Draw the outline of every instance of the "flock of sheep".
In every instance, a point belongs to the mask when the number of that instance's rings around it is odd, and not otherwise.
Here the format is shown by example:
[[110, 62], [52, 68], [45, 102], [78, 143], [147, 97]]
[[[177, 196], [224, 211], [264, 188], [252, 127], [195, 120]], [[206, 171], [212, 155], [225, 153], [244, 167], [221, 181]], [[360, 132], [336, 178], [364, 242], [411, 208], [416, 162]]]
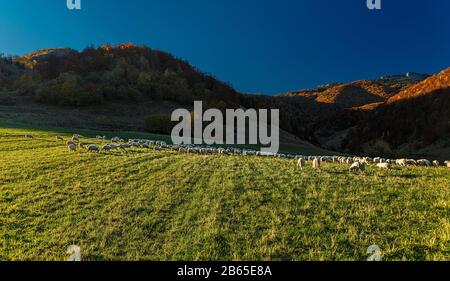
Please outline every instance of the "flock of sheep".
[[[74, 152], [80, 149], [85, 149], [89, 152], [96, 152], [117, 150], [126, 151], [131, 148], [145, 148], [149, 149], [153, 147], [156, 150], [161, 150], [161, 147], [166, 147], [167, 146], [165, 142], [154, 141], [144, 140], [130, 140], [125, 144], [125, 140], [118, 137], [114, 137], [111, 139], [111, 143], [104, 144], [102, 147], [96, 144], [87, 144], [80, 141], [85, 138], [81, 135], [75, 133], [70, 140], [66, 142], [67, 147], [69, 152]], [[100, 141], [106, 141], [106, 136], [97, 136], [96, 139]], [[56, 136], [56, 141], [64, 141], [64, 138], [61, 136]]]
[[[395, 166], [402, 166], [400, 167], [413, 166], [440, 167], [441, 163], [436, 160], [432, 161], [425, 159], [416, 160], [414, 159], [386, 159], [379, 157], [374, 158], [368, 157], [355, 157], [333, 156], [296, 156], [297, 162], [297, 166], [300, 170], [304, 168], [308, 160], [312, 161], [312, 166], [316, 169], [320, 169], [321, 162], [337, 163], [350, 165], [349, 172], [365, 172], [366, 165], [374, 165], [378, 168], [388, 170]], [[445, 161], [444, 165], [450, 168], [450, 161]]]
[[[298, 168], [302, 170], [308, 161], [312, 162], [313, 169], [320, 169], [322, 162], [334, 163], [350, 165], [349, 172], [364, 172], [367, 165], [375, 165], [377, 168], [389, 170], [394, 166], [414, 166], [435, 167], [443, 166], [440, 162], [436, 160], [433, 161], [425, 159], [386, 159], [379, 157], [372, 158], [368, 157], [332, 156], [307, 156], [284, 154], [277, 154], [265, 153], [258, 151], [233, 148], [227, 148], [206, 146], [184, 145], [170, 145], [162, 141], [158, 141], [143, 139], [130, 139], [126, 142], [123, 138], [115, 137], [111, 138], [110, 142], [103, 136], [95, 136], [97, 140], [103, 142], [109, 142], [101, 146], [94, 144], [87, 144], [82, 142], [83, 136], [75, 133], [66, 144], [69, 152], [74, 152], [80, 149], [84, 149], [90, 152], [95, 152], [119, 150], [125, 152], [129, 149], [134, 148], [152, 149], [156, 151], [167, 150], [176, 151], [182, 153], [207, 155], [211, 154], [228, 155], [256, 156], [295, 159]], [[65, 141], [64, 137], [60, 136], [56, 136], [56, 141]], [[450, 161], [445, 161], [443, 165], [450, 168]], [[33, 135], [25, 135], [26, 138], [33, 138]]]

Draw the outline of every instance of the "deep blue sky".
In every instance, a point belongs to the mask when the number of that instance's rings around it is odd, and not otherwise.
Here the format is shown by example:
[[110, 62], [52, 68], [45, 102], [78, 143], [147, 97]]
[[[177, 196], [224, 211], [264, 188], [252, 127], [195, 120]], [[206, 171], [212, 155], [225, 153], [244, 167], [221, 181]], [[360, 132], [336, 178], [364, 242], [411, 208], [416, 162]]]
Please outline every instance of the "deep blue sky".
[[349, 81], [411, 71], [435, 73], [450, 66], [450, 0], [382, 0], [383, 7], [382, 11], [371, 11], [366, 8], [366, 0], [152, 0], [82, 0], [82, 11], [70, 11], [66, 9], [66, 0], [0, 0], [0, 52], [18, 55], [30, 52], [40, 48], [68, 46], [80, 50], [89, 44], [100, 45], [108, 43], [134, 42], [169, 52], [188, 61], [202, 70], [230, 83], [243, 92], [272, 94], [310, 87], [334, 81]]

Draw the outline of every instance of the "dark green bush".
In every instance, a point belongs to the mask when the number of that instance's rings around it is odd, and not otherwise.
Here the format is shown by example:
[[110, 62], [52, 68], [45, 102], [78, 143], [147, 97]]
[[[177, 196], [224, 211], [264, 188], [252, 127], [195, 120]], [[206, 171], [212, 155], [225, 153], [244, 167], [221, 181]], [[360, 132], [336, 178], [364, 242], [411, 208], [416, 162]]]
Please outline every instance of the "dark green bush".
[[170, 134], [175, 123], [171, 122], [171, 115], [169, 114], [156, 114], [146, 117], [145, 122], [145, 129], [147, 132], [154, 133], [166, 134]]

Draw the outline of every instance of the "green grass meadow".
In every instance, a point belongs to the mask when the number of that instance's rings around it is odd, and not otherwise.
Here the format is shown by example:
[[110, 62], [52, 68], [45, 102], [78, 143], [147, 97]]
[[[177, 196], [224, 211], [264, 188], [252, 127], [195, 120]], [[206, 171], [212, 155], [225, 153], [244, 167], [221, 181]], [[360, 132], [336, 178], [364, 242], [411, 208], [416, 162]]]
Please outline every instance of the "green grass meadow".
[[[68, 259], [67, 246], [74, 244], [80, 246], [83, 260], [227, 260], [288, 261], [319, 260], [367, 260], [367, 247], [377, 245], [381, 248], [383, 260], [450, 260], [450, 168], [436, 168], [410, 167], [383, 171], [369, 165], [365, 174], [350, 174], [347, 165], [324, 164], [321, 171], [313, 170], [310, 165], [303, 171], [296, 170], [294, 160], [254, 157], [180, 154], [175, 152], [132, 149], [128, 153], [116, 152], [88, 153], [84, 151], [69, 153], [64, 142], [55, 141], [56, 134], [84, 133], [67, 130], [57, 131], [4, 127], [0, 129], [0, 260], [64, 260]], [[35, 139], [27, 139], [22, 136], [31, 132]], [[91, 138], [88, 143], [100, 143]]]

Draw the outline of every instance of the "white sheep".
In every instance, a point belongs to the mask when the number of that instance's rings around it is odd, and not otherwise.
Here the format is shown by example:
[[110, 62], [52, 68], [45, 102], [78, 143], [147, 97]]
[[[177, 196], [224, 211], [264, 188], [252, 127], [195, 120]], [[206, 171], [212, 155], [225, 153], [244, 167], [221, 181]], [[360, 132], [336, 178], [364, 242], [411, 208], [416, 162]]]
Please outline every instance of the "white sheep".
[[132, 146], [130, 147], [134, 147], [139, 148], [140, 147], [140, 143], [138, 142], [130, 142], [132, 143], [128, 143]]
[[357, 172], [357, 171], [361, 172], [365, 172], [365, 164], [362, 162], [354, 162], [351, 166], [349, 170], [351, 171], [349, 172]]
[[330, 162], [331, 164], [332, 160], [332, 157], [327, 156], [324, 156], [320, 157], [320, 162]]
[[75, 144], [71, 143], [69, 145], [68, 143], [68, 148], [69, 152], [75, 152], [77, 150], [77, 146]]
[[450, 161], [445, 161], [444, 163], [449, 169], [450, 167]]
[[297, 164], [297, 168], [299, 168], [300, 170], [304, 170], [303, 169], [305, 166], [305, 159], [303, 158], [299, 158]]
[[386, 162], [381, 162], [383, 163], [378, 163], [377, 166], [378, 168], [383, 169], [389, 170], [391, 168], [391, 164], [390, 164]]
[[398, 159], [397, 161], [396, 159], [396, 164], [400, 166], [405, 167], [407, 164], [407, 160], [405, 159]]
[[364, 160], [365, 164], [369, 164], [373, 163], [373, 159], [369, 157], [365, 157]]
[[435, 160], [432, 162], [433, 166], [438, 167], [440, 166], [440, 162], [437, 160]]
[[100, 152], [100, 148], [98, 146], [94, 145], [90, 145], [87, 147], [87, 151], [90, 152]]
[[76, 144], [72, 141], [68, 141], [66, 144], [67, 146], [71, 145], [75, 145], [76, 147]]
[[103, 146], [102, 149], [102, 150], [107, 151], [111, 150], [114, 148], [109, 144], [107, 144]]
[[432, 165], [430, 161], [426, 159], [419, 159], [421, 160], [417, 160], [417, 164], [420, 166], [430, 166]]
[[113, 144], [107, 144], [103, 146], [102, 150], [105, 150], [106, 151], [119, 149], [126, 150], [124, 149], [128, 147], [128, 145], [123, 144], [119, 145]]
[[128, 144], [120, 144], [119, 148], [124, 151], [127, 151], [125, 150], [131, 148], [132, 147]]
[[319, 158], [314, 158], [313, 162], [312, 164], [314, 169], [320, 169], [320, 163], [321, 165]]

